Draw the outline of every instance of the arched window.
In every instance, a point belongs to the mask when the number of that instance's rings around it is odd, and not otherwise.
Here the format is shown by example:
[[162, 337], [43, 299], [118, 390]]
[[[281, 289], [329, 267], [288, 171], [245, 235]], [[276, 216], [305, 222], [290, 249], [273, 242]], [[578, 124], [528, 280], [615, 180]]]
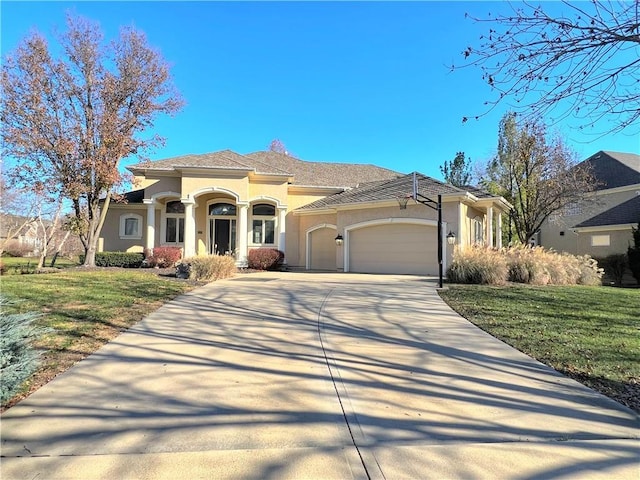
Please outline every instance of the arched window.
[[128, 213], [120, 216], [120, 222], [119, 235], [121, 239], [141, 239], [142, 235], [142, 218], [139, 214]]
[[231, 204], [225, 203], [217, 203], [209, 205], [209, 216], [236, 216], [237, 210], [236, 206]]
[[165, 241], [166, 243], [175, 244], [179, 244], [184, 242], [184, 220], [185, 222], [184, 214], [185, 210], [184, 205], [181, 201], [167, 201], [165, 208], [166, 226]]
[[258, 245], [275, 245], [275, 217], [276, 211], [275, 206], [268, 204], [255, 204], [252, 208], [252, 243]]

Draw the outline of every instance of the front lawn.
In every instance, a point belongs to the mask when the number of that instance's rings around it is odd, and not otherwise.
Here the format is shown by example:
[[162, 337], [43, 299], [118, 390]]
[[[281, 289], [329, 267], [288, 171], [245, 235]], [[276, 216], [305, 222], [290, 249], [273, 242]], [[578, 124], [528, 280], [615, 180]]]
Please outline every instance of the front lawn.
[[[35, 257], [2, 257], [0, 261], [4, 266], [7, 274], [16, 274], [35, 273], [39, 258]], [[78, 266], [77, 258], [73, 260], [64, 257], [60, 257], [56, 260], [55, 267], [58, 268], [66, 268]], [[47, 257], [45, 264], [45, 267], [50, 267], [51, 257]]]
[[472, 285], [456, 285], [440, 292], [442, 298], [457, 312], [487, 332], [562, 373], [640, 412], [640, 290], [602, 287], [567, 286], [548, 286], [544, 287], [518, 286], [495, 287]]
[[39, 325], [52, 328], [53, 332], [40, 339], [36, 346], [43, 351], [41, 367], [25, 386], [22, 393], [2, 407], [6, 407], [40, 387], [75, 363], [88, 355], [170, 299], [195, 287], [194, 283], [159, 276], [154, 270], [99, 269], [95, 270], [69, 269], [57, 273], [2, 276], [2, 294], [11, 300], [20, 300], [11, 310], [17, 312], [40, 312], [45, 315], [38, 320]]

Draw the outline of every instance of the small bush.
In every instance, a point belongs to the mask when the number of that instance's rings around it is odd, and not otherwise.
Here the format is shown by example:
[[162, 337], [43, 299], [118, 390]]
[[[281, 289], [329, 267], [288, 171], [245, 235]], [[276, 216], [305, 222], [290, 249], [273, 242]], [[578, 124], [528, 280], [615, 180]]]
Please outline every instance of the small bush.
[[50, 330], [38, 327], [33, 325], [39, 315], [34, 313], [12, 314], [6, 312], [6, 307], [11, 304], [4, 297], [0, 297], [0, 402], [3, 404], [19, 392], [21, 386], [37, 368], [39, 361], [39, 354], [31, 347], [31, 342]]
[[179, 247], [156, 247], [151, 250], [145, 248], [144, 255], [145, 257], [143, 266], [163, 268], [173, 267], [182, 258], [182, 249]]
[[284, 253], [276, 249], [266, 248], [258, 248], [258, 249], [249, 250], [247, 258], [249, 268], [260, 270], [276, 270], [281, 266], [284, 260]]
[[213, 256], [199, 256], [183, 259], [176, 267], [176, 275], [180, 278], [187, 278], [199, 281], [212, 281], [232, 277], [236, 271], [235, 259], [231, 256], [211, 255]]
[[613, 254], [606, 257], [598, 259], [598, 263], [604, 270], [606, 276], [613, 280], [616, 285], [621, 286], [628, 264], [627, 254]]
[[504, 284], [508, 274], [507, 265], [504, 256], [497, 251], [491, 249], [480, 247], [473, 247], [463, 251], [456, 249], [454, 253], [452, 264], [448, 268], [446, 276], [448, 281], [453, 283], [486, 284], [498, 285]]
[[[97, 267], [111, 267], [134, 268], [140, 268], [144, 260], [144, 253], [126, 252], [96, 252], [95, 263]], [[80, 263], [83, 264], [85, 257], [84, 255], [80, 255]]]
[[23, 257], [33, 252], [34, 248], [23, 244], [17, 240], [8, 240], [4, 246], [3, 252], [3, 256], [14, 257]]

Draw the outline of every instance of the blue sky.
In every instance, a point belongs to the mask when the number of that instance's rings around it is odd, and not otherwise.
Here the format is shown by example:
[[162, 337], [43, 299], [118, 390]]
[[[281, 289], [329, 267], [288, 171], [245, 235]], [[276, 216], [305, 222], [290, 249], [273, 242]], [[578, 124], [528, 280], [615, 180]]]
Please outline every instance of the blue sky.
[[[478, 121], [461, 122], [462, 117], [484, 112], [483, 102], [492, 96], [476, 68], [449, 71], [450, 64], [462, 62], [461, 51], [468, 45], [475, 45], [483, 30], [465, 17], [465, 11], [480, 16], [507, 7], [501, 2], [302, 2], [15, 2], [1, 1], [1, 54], [6, 55], [33, 27], [50, 37], [55, 28], [63, 30], [67, 9], [100, 22], [107, 39], [116, 37], [120, 25], [133, 25], [146, 33], [150, 44], [158, 48], [173, 66], [174, 81], [188, 104], [177, 116], [159, 118], [153, 132], [166, 138], [166, 145], [151, 154], [152, 159], [230, 149], [242, 154], [266, 149], [273, 138], [279, 138], [291, 152], [305, 160], [371, 163], [402, 172], [418, 171], [441, 179], [439, 166], [462, 150], [475, 161], [487, 160], [494, 152], [497, 141], [498, 122], [509, 105], [502, 105]], [[603, 137], [581, 133], [566, 123], [555, 126], [582, 160], [599, 150], [640, 152], [640, 140], [637, 131]]]

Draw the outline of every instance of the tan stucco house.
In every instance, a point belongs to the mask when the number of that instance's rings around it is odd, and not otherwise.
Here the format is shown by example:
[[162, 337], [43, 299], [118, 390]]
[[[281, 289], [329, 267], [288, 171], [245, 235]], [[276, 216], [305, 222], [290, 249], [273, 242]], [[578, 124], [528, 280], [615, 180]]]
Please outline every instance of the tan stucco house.
[[640, 221], [640, 154], [606, 151], [600, 151], [583, 161], [590, 167], [597, 185], [596, 190], [588, 194], [583, 201], [568, 206], [563, 211], [549, 217], [540, 229], [538, 243], [549, 248], [574, 254], [587, 254], [597, 258], [602, 258], [614, 253], [625, 253], [632, 240], [632, 230]]
[[[258, 152], [245, 155], [226, 150], [207, 154], [189, 155], [129, 166], [140, 189], [125, 194], [126, 202], [112, 203], [109, 208], [100, 244], [100, 251], [140, 251], [161, 246], [180, 246], [185, 256], [219, 254], [234, 255], [239, 266], [246, 266], [248, 250], [261, 247], [276, 248], [284, 252], [288, 266], [309, 269], [374, 273], [437, 274], [437, 212], [410, 200], [405, 209], [400, 209], [398, 199], [412, 193], [413, 176], [370, 165], [304, 161], [282, 153]], [[502, 197], [494, 197], [479, 190], [467, 191], [418, 174], [418, 193], [430, 198], [442, 197], [443, 237], [451, 231], [455, 236], [455, 244], [460, 248], [476, 243], [501, 247], [501, 213], [511, 207]], [[443, 240], [445, 269], [450, 260], [454, 247]], [[340, 246], [336, 240], [339, 234], [343, 241]]]

